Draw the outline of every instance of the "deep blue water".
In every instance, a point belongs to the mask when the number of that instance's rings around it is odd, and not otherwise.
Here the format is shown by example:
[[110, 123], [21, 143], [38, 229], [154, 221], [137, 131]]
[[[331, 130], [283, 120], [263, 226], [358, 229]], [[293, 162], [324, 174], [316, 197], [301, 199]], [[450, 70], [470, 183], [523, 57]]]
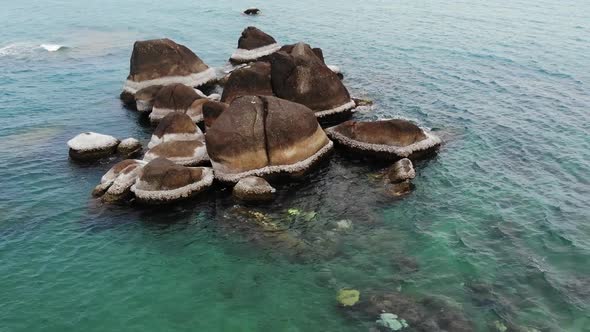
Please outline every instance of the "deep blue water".
[[[364, 290], [399, 290], [413, 296], [437, 296], [462, 309], [481, 332], [498, 322], [544, 331], [590, 331], [590, 3], [586, 1], [339, 1], [205, 2], [173, 0], [149, 5], [138, 1], [3, 1], [0, 7], [0, 178], [0, 331], [367, 331], [371, 321], [352, 319], [335, 305], [335, 291], [344, 286]], [[283, 43], [304, 41], [323, 49], [327, 62], [342, 67], [350, 93], [376, 101], [372, 110], [355, 116], [366, 119], [405, 117], [437, 131], [447, 142], [437, 157], [417, 164], [416, 191], [398, 202], [384, 197], [374, 175], [379, 168], [338, 154], [302, 182], [279, 188], [279, 196], [272, 206], [255, 208], [278, 224], [292, 223], [288, 235], [276, 238], [245, 227], [235, 204], [224, 191], [164, 209], [99, 205], [89, 194], [115, 160], [89, 166], [69, 162], [65, 142], [80, 132], [89, 130], [122, 137], [136, 137], [146, 143], [152, 131], [135, 113], [122, 108], [118, 97], [129, 68], [129, 58], [134, 40], [168, 37], [193, 49], [209, 66], [223, 66], [235, 47], [242, 28], [254, 24]], [[482, 300], [473, 294], [471, 284], [485, 285], [493, 294]], [[404, 272], [399, 263], [400, 256], [418, 263], [419, 271]], [[288, 217], [288, 208], [316, 214], [312, 220]], [[261, 7], [263, 15], [250, 18], [239, 13], [252, 4]], [[353, 229], [339, 232], [335, 225], [339, 220], [351, 220]], [[40, 44], [58, 44], [66, 46], [57, 52], [47, 52]], [[292, 248], [293, 243], [304, 243], [304, 250]]]

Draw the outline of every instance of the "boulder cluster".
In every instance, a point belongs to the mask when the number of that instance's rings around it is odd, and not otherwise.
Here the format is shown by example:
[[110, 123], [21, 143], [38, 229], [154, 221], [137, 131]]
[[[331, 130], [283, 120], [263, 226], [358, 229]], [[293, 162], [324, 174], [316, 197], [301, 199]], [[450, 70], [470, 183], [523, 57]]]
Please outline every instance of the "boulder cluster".
[[[218, 77], [217, 71], [206, 64], [190, 49], [169, 39], [138, 41], [134, 44], [130, 62], [130, 71], [120, 97], [126, 107], [146, 115], [155, 128], [142, 160], [126, 159], [113, 166], [103, 177], [93, 194], [108, 202], [135, 197], [139, 202], [162, 203], [189, 197], [205, 190], [216, 180], [224, 185], [235, 185], [233, 193], [237, 200], [260, 201], [272, 199], [275, 190], [270, 183], [279, 176], [295, 177], [303, 174], [329, 155], [335, 144], [342, 147], [346, 153], [396, 161], [389, 171], [385, 190], [399, 196], [408, 192], [415, 174], [411, 160], [423, 157], [435, 151], [442, 142], [439, 138], [409, 121], [400, 119], [368, 122], [349, 120], [357, 106], [365, 105], [367, 101], [353, 99], [341, 79], [338, 67], [326, 65], [322, 50], [301, 42], [282, 46], [271, 36], [254, 27], [247, 27], [240, 36], [237, 48], [228, 61], [234, 66], [226, 77]], [[130, 139], [121, 141], [111, 136], [84, 132], [68, 142], [71, 158], [79, 160], [93, 160], [113, 154], [118, 150], [125, 157], [137, 156], [142, 147], [137, 140]], [[205, 94], [216, 89], [222, 94]]]

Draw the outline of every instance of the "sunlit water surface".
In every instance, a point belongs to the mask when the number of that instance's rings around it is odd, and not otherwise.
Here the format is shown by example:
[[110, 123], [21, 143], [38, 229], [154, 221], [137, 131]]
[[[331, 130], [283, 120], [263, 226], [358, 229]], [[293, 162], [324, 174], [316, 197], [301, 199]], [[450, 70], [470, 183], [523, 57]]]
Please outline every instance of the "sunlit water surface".
[[[240, 1], [167, 1], [150, 5], [137, 1], [4, 1], [0, 13], [0, 174], [0, 331], [367, 331], [372, 321], [352, 317], [336, 306], [335, 292], [344, 286], [366, 291], [400, 291], [415, 297], [435, 296], [462, 310], [478, 331], [487, 331], [498, 322], [545, 331], [590, 331], [590, 56], [590, 3], [586, 1], [372, 1], [274, 1], [255, 3]], [[285, 44], [303, 40], [324, 50], [327, 62], [342, 67], [350, 93], [376, 101], [373, 110], [356, 115], [365, 119], [404, 117], [436, 130], [447, 141], [437, 157], [417, 164], [416, 191], [397, 202], [383, 195], [377, 175], [382, 165], [372, 165], [337, 154], [302, 181], [279, 187], [279, 196], [271, 206], [254, 208], [235, 205], [227, 190], [216, 189], [198, 199], [163, 209], [99, 205], [89, 194], [115, 159], [85, 166], [69, 162], [65, 142], [79, 132], [90, 130], [122, 137], [136, 137], [146, 143], [152, 130], [134, 112], [122, 109], [118, 96], [127, 73], [133, 40], [168, 37], [189, 47], [211, 66], [223, 66], [235, 47], [242, 28], [254, 24]], [[252, 211], [264, 213], [264, 223], [280, 227], [281, 232], [269, 232], [257, 225]], [[260, 5], [264, 15], [250, 18], [239, 13], [250, 5]], [[342, 230], [336, 226], [342, 219], [352, 222], [352, 229]], [[286, 210], [296, 208], [300, 215], [291, 217]]]

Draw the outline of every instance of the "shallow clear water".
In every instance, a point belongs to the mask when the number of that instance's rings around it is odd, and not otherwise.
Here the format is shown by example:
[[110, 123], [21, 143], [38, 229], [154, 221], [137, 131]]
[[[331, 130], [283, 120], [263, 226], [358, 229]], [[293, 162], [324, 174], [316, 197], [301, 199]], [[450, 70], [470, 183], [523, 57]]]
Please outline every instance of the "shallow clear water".
[[[284, 1], [260, 3], [264, 15], [248, 18], [239, 12], [254, 4], [241, 1], [211, 2], [168, 1], [150, 6], [136, 1], [21, 1], [4, 2], [0, 14], [0, 163], [0, 331], [366, 331], [372, 322], [352, 317], [335, 306], [335, 291], [344, 286], [364, 290], [400, 291], [415, 296], [437, 296], [461, 308], [479, 331], [487, 331], [496, 320], [544, 331], [590, 331], [590, 86], [590, 4], [586, 1]], [[286, 231], [266, 232], [225, 191], [213, 191], [197, 200], [162, 209], [99, 205], [90, 198], [90, 191], [115, 160], [85, 166], [69, 162], [65, 142], [79, 132], [90, 130], [122, 137], [134, 136], [146, 143], [152, 130], [119, 104], [118, 96], [127, 73], [133, 40], [167, 36], [188, 46], [211, 66], [222, 66], [235, 47], [242, 28], [254, 24], [285, 44], [301, 40], [323, 48], [327, 62], [342, 67], [351, 94], [375, 100], [374, 110], [356, 116], [368, 119], [398, 116], [412, 119], [439, 132], [447, 142], [437, 157], [417, 164], [416, 191], [398, 202], [385, 197], [375, 174], [381, 167], [336, 155], [303, 181], [279, 187], [279, 197], [272, 206], [253, 209], [265, 214], [265, 221]], [[336, 221], [351, 220], [352, 230], [338, 231]], [[56, 52], [47, 52], [40, 44], [57, 44], [67, 46]], [[482, 285], [491, 292], [483, 299], [474, 285]], [[288, 217], [288, 208], [299, 209], [304, 215]], [[403, 268], [407, 261], [416, 262], [419, 270]]]

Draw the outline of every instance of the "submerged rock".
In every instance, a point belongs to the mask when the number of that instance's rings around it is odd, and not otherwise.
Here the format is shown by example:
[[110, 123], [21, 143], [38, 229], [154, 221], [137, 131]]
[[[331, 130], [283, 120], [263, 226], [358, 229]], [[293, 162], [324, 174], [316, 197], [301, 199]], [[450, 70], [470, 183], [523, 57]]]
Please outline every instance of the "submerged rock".
[[146, 162], [140, 160], [128, 159], [120, 162], [115, 165], [101, 178], [101, 182], [93, 191], [93, 196], [97, 197], [101, 197], [103, 201], [109, 202], [113, 202], [121, 200], [125, 198], [129, 195], [131, 186], [134, 184], [140, 174], [142, 169]]
[[327, 129], [326, 132], [331, 139], [355, 153], [376, 157], [382, 159], [398, 159], [403, 158], [416, 159], [427, 155], [433, 152], [440, 146], [441, 142], [440, 138], [431, 133], [426, 131], [409, 121], [398, 119], [393, 120], [388, 120], [369, 122], [348, 121], [336, 126]]
[[291, 101], [302, 104], [314, 111], [316, 116], [321, 119], [350, 116], [355, 104], [351, 99], [349, 93], [337, 75], [329, 68], [325, 64], [309, 45], [302, 43], [298, 43], [291, 47], [284, 48], [271, 56], [271, 73], [273, 90], [276, 96]]
[[394, 314], [390, 313], [382, 313], [379, 319], [375, 322], [379, 325], [391, 331], [398, 331], [408, 327], [409, 326], [405, 320], [403, 319], [398, 318], [398, 316]]
[[273, 195], [276, 191], [265, 179], [258, 177], [254, 176], [250, 176], [241, 179], [234, 187], [232, 192], [235, 197], [241, 200], [246, 201], [263, 201], [272, 200]]
[[142, 146], [138, 139], [132, 138], [128, 138], [123, 140], [122, 140], [118, 146], [117, 147], [117, 153], [128, 158], [138, 155], [142, 150]]
[[165, 203], [190, 197], [203, 191], [210, 187], [213, 181], [213, 172], [210, 168], [204, 167], [187, 167], [176, 164], [164, 158], [157, 158], [145, 165], [142, 173], [135, 184], [131, 188], [131, 190], [139, 201], [144, 203], [153, 204]]
[[208, 152], [217, 178], [225, 182], [236, 182], [247, 176], [264, 176], [277, 173], [296, 175], [306, 171], [328, 153], [332, 148], [332, 143], [327, 137], [319, 125], [313, 113], [305, 106], [270, 96], [243, 96], [235, 99], [227, 110], [221, 114], [207, 131], [206, 140]]
[[152, 111], [149, 116], [151, 123], [157, 123], [163, 119], [167, 115], [174, 112], [178, 112], [187, 113], [191, 108], [194, 102], [199, 100], [200, 98], [194, 89], [183, 84], [171, 84], [161, 88], [155, 97]]
[[120, 142], [119, 140], [112, 136], [100, 134], [92, 132], [86, 132], [78, 135], [68, 141], [67, 144], [69, 148], [69, 155], [72, 159], [82, 161], [88, 161], [95, 160], [109, 156], [115, 153], [117, 147]]
[[166, 85], [178, 83], [193, 87], [199, 86], [212, 81], [216, 79], [215, 71], [207, 66], [199, 57], [189, 49], [183, 45], [178, 44], [169, 39], [153, 39], [155, 40], [137, 41], [134, 45], [130, 63], [130, 72], [124, 86], [124, 90], [121, 97], [124, 102], [130, 100], [129, 97], [135, 95], [139, 90], [156, 85]]
[[238, 48], [232, 55], [229, 60], [233, 63], [245, 63], [255, 61], [271, 54], [277, 51], [281, 48], [273, 37], [269, 35], [257, 28], [252, 26], [250, 26], [244, 29], [238, 42]]
[[272, 96], [273, 94], [271, 82], [271, 67], [269, 63], [265, 62], [256, 62], [254, 63], [243, 67], [233, 71], [230, 75], [225, 85], [221, 99], [222, 102], [231, 103], [237, 96], [252, 95], [261, 95]]
[[360, 297], [360, 293], [358, 290], [352, 289], [340, 289], [337, 294], [336, 300], [337, 299], [339, 305], [345, 307], [349, 307], [353, 306], [358, 302]]

